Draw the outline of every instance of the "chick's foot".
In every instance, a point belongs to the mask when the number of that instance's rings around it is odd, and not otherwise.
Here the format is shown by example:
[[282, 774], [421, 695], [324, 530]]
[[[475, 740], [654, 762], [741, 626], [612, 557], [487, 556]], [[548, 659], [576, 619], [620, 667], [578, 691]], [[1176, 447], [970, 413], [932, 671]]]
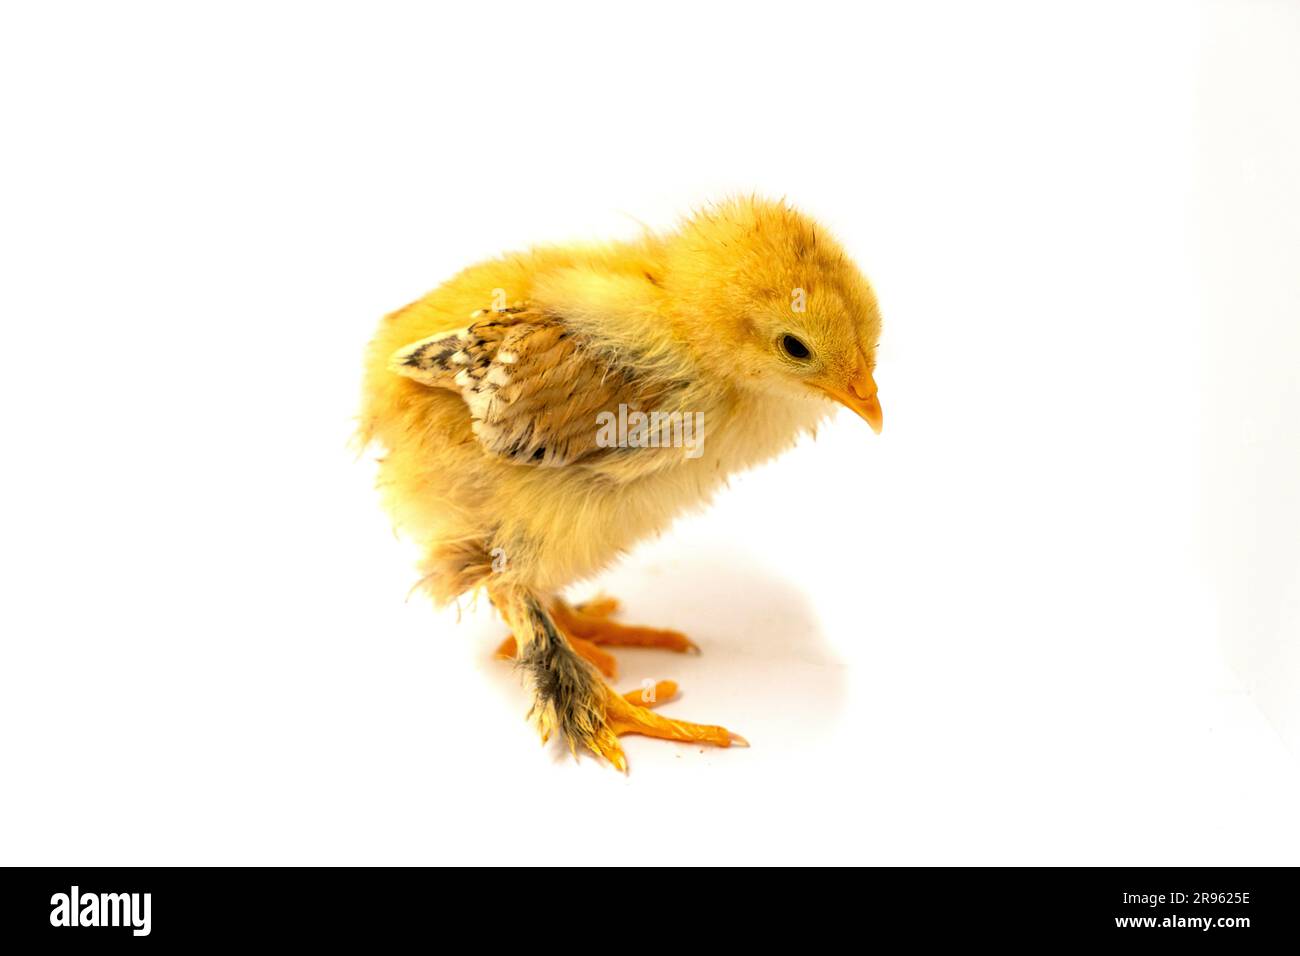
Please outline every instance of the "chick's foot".
[[619, 608], [618, 602], [614, 598], [603, 597], [573, 606], [557, 600], [551, 610], [558, 626], [572, 638], [582, 639], [599, 645], [656, 648], [682, 653], [699, 653], [699, 647], [683, 634], [674, 630], [625, 625], [609, 619]]
[[[744, 738], [720, 726], [671, 719], [652, 712], [649, 708], [669, 700], [676, 694], [677, 686], [673, 681], [664, 681], [623, 695], [610, 693], [607, 701], [605, 717], [608, 728], [616, 736], [635, 734], [680, 742], [706, 744], [719, 747], [750, 746]], [[613, 760], [616, 766], [621, 762]]]
[[[672, 630], [623, 625], [609, 619], [619, 611], [619, 602], [614, 598], [603, 596], [571, 606], [559, 599], [552, 604], [550, 612], [558, 628], [565, 634], [574, 650], [593, 665], [607, 678], [616, 679], [618, 672], [617, 659], [597, 645], [651, 648], [668, 650], [679, 653], [699, 653], [699, 648], [682, 633]], [[497, 649], [496, 656], [501, 659], [513, 659], [517, 653], [516, 638], [512, 635], [507, 637]]]
[[583, 741], [586, 747], [606, 759], [617, 769], [627, 772], [627, 761], [617, 737], [636, 734], [668, 740], [721, 747], [750, 746], [745, 739], [723, 727], [670, 719], [654, 713], [649, 709], [672, 699], [678, 691], [674, 681], [661, 681], [621, 695], [607, 687], [603, 727], [589, 739]]

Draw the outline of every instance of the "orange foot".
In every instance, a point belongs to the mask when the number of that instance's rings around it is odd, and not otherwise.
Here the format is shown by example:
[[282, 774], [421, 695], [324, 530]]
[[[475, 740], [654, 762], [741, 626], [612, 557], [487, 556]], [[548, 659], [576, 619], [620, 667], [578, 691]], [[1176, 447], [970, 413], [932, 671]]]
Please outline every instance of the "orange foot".
[[677, 685], [671, 681], [661, 681], [655, 685], [620, 695], [607, 688], [606, 709], [606, 732], [598, 733], [588, 744], [593, 751], [604, 757], [618, 770], [627, 772], [627, 760], [617, 738], [629, 734], [639, 734], [662, 739], [703, 744], [726, 748], [732, 746], [750, 746], [745, 739], [723, 727], [669, 719], [653, 713], [649, 708], [670, 700], [677, 693]]
[[[627, 771], [626, 759], [617, 738], [631, 733], [663, 739], [722, 747], [749, 746], [745, 739], [723, 727], [670, 719], [654, 713], [649, 709], [675, 698], [678, 688], [674, 681], [662, 681], [622, 695], [605, 686], [600, 687], [604, 697], [604, 726], [598, 729], [586, 743], [590, 749], [609, 760], [617, 769]], [[611, 680], [617, 675], [617, 663], [614, 657], [598, 645], [607, 645], [665, 649], [680, 653], [699, 653], [698, 647], [683, 634], [677, 631], [622, 625], [608, 619], [619, 610], [617, 600], [605, 597], [573, 606], [557, 600], [551, 608], [551, 616], [574, 650]], [[497, 656], [508, 659], [515, 657], [518, 649], [514, 637], [510, 636], [498, 647]]]
[[617, 599], [602, 597], [570, 607], [562, 601], [557, 601], [551, 612], [559, 626], [569, 635], [603, 645], [652, 648], [668, 650], [679, 653], [699, 653], [699, 647], [679, 631], [624, 625], [609, 619], [619, 610]]
[[[617, 660], [598, 645], [656, 648], [682, 653], [699, 653], [699, 647], [678, 631], [623, 625], [609, 619], [619, 608], [618, 600], [608, 597], [602, 597], [572, 606], [558, 599], [551, 608], [552, 617], [577, 653], [596, 667], [602, 674], [611, 679], [617, 677]], [[496, 657], [503, 659], [513, 659], [518, 651], [515, 639], [512, 634], [497, 648]]]

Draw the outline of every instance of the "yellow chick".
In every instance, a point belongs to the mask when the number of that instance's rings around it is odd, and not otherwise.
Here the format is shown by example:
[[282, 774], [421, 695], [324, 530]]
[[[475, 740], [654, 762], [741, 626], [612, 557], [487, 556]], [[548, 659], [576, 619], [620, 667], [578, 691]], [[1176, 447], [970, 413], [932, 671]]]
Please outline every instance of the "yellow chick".
[[883, 420], [872, 371], [881, 322], [873, 289], [840, 247], [816, 222], [783, 204], [747, 197], [722, 202], [687, 219], [674, 232], [624, 242], [539, 248], [471, 266], [423, 298], [384, 318], [369, 350], [360, 437], [383, 445], [379, 482], [397, 525], [426, 549], [422, 583], [439, 604], [484, 587], [514, 635], [502, 648], [514, 653], [534, 696], [533, 716], [545, 741], [553, 734], [627, 769], [618, 736], [632, 733], [726, 747], [744, 740], [722, 727], [667, 719], [648, 708], [676, 693], [670, 681], [648, 694], [618, 695], [601, 678], [615, 674], [614, 659], [600, 645], [638, 645], [690, 652], [696, 646], [679, 632], [616, 624], [612, 600], [572, 606], [559, 597], [563, 588], [599, 572], [643, 538], [663, 530], [679, 513], [706, 503], [730, 475], [786, 451], [832, 409], [826, 398], [850, 407], [879, 432]]

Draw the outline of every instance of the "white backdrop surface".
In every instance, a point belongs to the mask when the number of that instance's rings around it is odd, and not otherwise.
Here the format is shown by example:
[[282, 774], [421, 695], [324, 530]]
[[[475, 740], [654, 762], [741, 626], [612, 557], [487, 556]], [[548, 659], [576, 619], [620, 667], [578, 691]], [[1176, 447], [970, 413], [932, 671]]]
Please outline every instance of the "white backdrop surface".
[[[645, 6], [230, 4], [204, 12], [163, 4], [7, 8], [0, 18], [0, 86], [8, 145], [0, 162], [5, 493], [0, 681], [0, 863], [717, 862], [1295, 864], [1300, 849], [1298, 516], [1296, 95], [1300, 90], [1300, 10], [1284, 4], [825, 4]], [[705, 649], [698, 658], [625, 651], [621, 684], [671, 676], [684, 691], [664, 712], [733, 727], [754, 746], [723, 752], [628, 738], [629, 776], [537, 746], [516, 677], [490, 653], [505, 631], [484, 606], [440, 613], [406, 594], [416, 575], [372, 493], [373, 464], [348, 452], [363, 347], [377, 319], [480, 257], [539, 241], [626, 235], [742, 189], [788, 198], [832, 228], [876, 284], [886, 322], [878, 373], [887, 426], [879, 439], [847, 413], [784, 459], [738, 480], [728, 494], [574, 594], [617, 593], [632, 620], [686, 629]]]

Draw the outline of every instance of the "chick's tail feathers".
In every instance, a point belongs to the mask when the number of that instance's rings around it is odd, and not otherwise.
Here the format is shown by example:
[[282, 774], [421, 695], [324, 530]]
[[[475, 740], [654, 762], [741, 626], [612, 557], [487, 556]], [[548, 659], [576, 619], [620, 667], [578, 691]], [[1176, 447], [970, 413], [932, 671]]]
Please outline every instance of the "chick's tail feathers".
[[449, 605], [465, 594], [473, 592], [484, 586], [494, 570], [494, 561], [499, 560], [480, 537], [470, 537], [440, 541], [431, 548], [420, 565], [421, 577], [412, 589], [425, 591], [439, 607]]

